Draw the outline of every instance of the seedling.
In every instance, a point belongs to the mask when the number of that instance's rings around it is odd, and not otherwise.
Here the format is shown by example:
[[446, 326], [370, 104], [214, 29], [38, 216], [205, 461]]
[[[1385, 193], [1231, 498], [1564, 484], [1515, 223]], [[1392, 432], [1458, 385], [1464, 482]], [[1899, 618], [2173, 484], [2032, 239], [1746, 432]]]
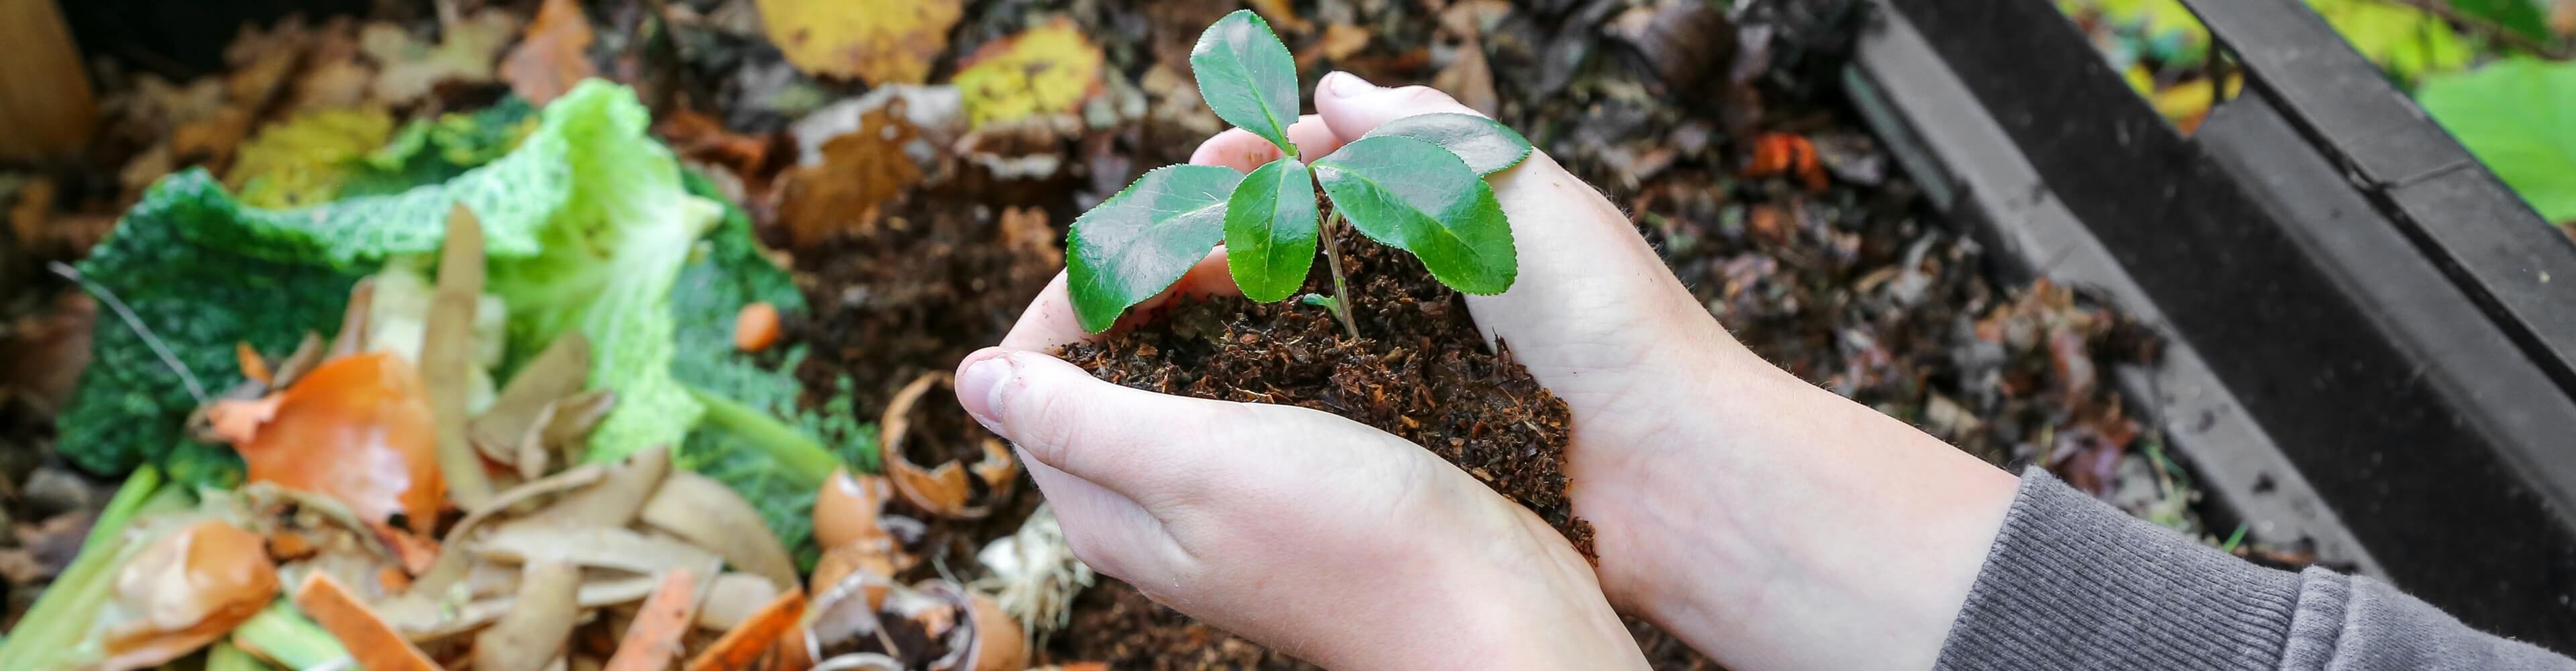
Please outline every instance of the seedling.
[[[1222, 166], [1177, 165], [1155, 169], [1073, 221], [1067, 249], [1071, 297], [1081, 326], [1091, 332], [1105, 331], [1127, 309], [1175, 284], [1220, 241], [1226, 245], [1229, 271], [1246, 298], [1262, 302], [1286, 301], [1303, 285], [1321, 245], [1332, 280], [1332, 298], [1308, 294], [1303, 302], [1330, 310], [1356, 338], [1342, 267], [1333, 243], [1345, 228], [1418, 257], [1436, 281], [1462, 292], [1487, 296], [1508, 290], [1517, 276], [1516, 252], [1508, 221], [1484, 176], [1520, 163], [1532, 149], [1521, 135], [1487, 118], [1461, 113], [1424, 114], [1392, 121], [1309, 165], [1300, 161], [1286, 130], [1298, 115], [1295, 61], [1264, 20], [1249, 10], [1237, 10], [1204, 31], [1190, 57], [1202, 97], [1219, 118], [1274, 143], [1283, 155], [1246, 175]], [[1317, 188], [1334, 206], [1331, 222], [1319, 221]]]

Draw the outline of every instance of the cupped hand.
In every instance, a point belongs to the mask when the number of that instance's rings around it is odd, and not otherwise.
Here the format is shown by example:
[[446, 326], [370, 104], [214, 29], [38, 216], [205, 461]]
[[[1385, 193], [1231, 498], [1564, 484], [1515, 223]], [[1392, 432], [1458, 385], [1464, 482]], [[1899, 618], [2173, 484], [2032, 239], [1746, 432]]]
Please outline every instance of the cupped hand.
[[[1510, 291], [1466, 300], [1482, 332], [1504, 342], [1539, 381], [1569, 404], [1575, 418], [1568, 467], [1575, 510], [1597, 530], [1598, 585], [1620, 609], [1647, 617], [1733, 668], [1923, 668], [1934, 658], [2012, 496], [2013, 478], [1912, 428], [1773, 368], [1735, 342], [1675, 278], [1615, 206], [1539, 151], [1489, 178], [1513, 226], [1520, 271]], [[1518, 572], [1545, 596], [1594, 579], [1544, 525], [1415, 447], [1320, 412], [1175, 399], [1115, 388], [1035, 353], [1081, 337], [1060, 275], [1035, 301], [1003, 346], [1023, 352], [981, 352], [962, 366], [960, 392], [971, 409], [1013, 393], [967, 381], [981, 361], [1008, 361], [1014, 371], [1053, 370], [1063, 385], [1098, 384], [1083, 403], [1157, 403], [1157, 414], [1119, 413], [1128, 430], [1096, 429], [1069, 416], [978, 415], [1013, 440], [1057, 439], [1062, 446], [1028, 450], [1050, 500], [1084, 499], [1086, 523], [1064, 512], [1069, 537], [1094, 530], [1086, 558], [1183, 610], [1268, 642], [1330, 646], [1330, 639], [1369, 635], [1312, 609], [1284, 609], [1257, 579], [1155, 569], [1239, 562], [1246, 566], [1325, 566], [1302, 584], [1348, 581], [1351, 596], [1308, 594], [1336, 607], [1364, 603], [1392, 618], [1416, 604], [1463, 608], [1422, 594], [1450, 594], [1452, 583], [1390, 567], [1427, 557], [1426, 544], [1479, 549], [1485, 562], [1514, 555], [1560, 557]], [[1472, 111], [1432, 88], [1380, 88], [1336, 72], [1316, 87], [1317, 111], [1290, 127], [1291, 138], [1310, 162], [1390, 120], [1417, 114]], [[1278, 149], [1248, 132], [1230, 129], [1201, 145], [1192, 162], [1250, 169], [1277, 157]], [[1078, 471], [1084, 452], [1200, 455], [1210, 435], [1279, 449], [1234, 450], [1176, 461], [1145, 457]], [[1177, 284], [1171, 294], [1224, 293], [1231, 289], [1220, 250]], [[1274, 493], [1219, 505], [1179, 481], [1219, 473], [1218, 487]], [[1177, 550], [1235, 529], [1259, 529], [1220, 556]], [[1390, 491], [1421, 519], [1452, 520], [1459, 537], [1380, 508]], [[1498, 518], [1496, 503], [1520, 520], [1517, 534], [1474, 521]], [[1544, 553], [1528, 553], [1525, 535], [1549, 540]], [[1251, 432], [1212, 433], [1259, 416]], [[1335, 436], [1332, 451], [1303, 436]], [[1306, 561], [1325, 551], [1350, 563]], [[1320, 538], [1360, 544], [1315, 546]]]
[[[1174, 397], [1106, 383], [1048, 354], [1083, 337], [1060, 274], [1038, 297], [1002, 345], [969, 355], [957, 372], [959, 402], [986, 427], [1013, 441], [1058, 516], [1077, 555], [1100, 572], [1126, 580], [1148, 596], [1212, 624], [1333, 668], [1614, 668], [1643, 666], [1635, 643], [1607, 603], [1587, 561], [1542, 520], [1417, 445], [1342, 417], [1304, 408]], [[1176, 294], [1233, 293], [1221, 251], [1206, 258], [1170, 291], [1129, 314], [1140, 314]], [[1311, 114], [1290, 127], [1291, 138], [1318, 158], [1346, 141]], [[1210, 141], [1192, 162], [1249, 169], [1269, 160], [1211, 153], [1234, 141], [1229, 134]]]

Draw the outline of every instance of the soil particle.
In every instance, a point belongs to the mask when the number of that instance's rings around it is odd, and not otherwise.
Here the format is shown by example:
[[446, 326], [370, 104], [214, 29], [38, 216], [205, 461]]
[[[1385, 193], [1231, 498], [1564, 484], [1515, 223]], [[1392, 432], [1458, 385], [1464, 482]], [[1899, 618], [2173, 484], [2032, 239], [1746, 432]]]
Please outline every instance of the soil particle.
[[[1351, 315], [1363, 337], [1352, 339], [1326, 309], [1293, 301], [1266, 305], [1234, 297], [1181, 300], [1132, 330], [1067, 348], [1064, 357], [1102, 379], [1135, 388], [1193, 397], [1307, 407], [1343, 416], [1422, 445], [1497, 491], [1537, 513], [1588, 557], [1593, 556], [1590, 524], [1573, 516], [1562, 463], [1572, 421], [1568, 406], [1541, 387], [1510, 355], [1507, 342], [1489, 351], [1458, 293], [1435, 282], [1416, 260], [1355, 235], [1345, 235], [1339, 245], [1350, 280]], [[1330, 294], [1331, 278], [1319, 262], [1307, 281], [1307, 290]]]

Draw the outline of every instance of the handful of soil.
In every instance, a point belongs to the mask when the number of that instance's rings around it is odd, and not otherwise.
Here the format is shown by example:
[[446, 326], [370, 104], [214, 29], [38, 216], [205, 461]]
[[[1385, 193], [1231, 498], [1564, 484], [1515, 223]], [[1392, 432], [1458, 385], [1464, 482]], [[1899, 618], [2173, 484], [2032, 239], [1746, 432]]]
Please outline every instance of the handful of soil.
[[[1570, 411], [1510, 356], [1507, 342], [1489, 352], [1458, 293], [1436, 282], [1417, 261], [1356, 235], [1342, 235], [1337, 247], [1348, 272], [1350, 313], [1362, 336], [1354, 340], [1326, 309], [1296, 302], [1261, 304], [1238, 297], [1178, 300], [1130, 331], [1066, 347], [1062, 357], [1108, 382], [1182, 396], [1307, 407], [1350, 418], [1425, 447], [1500, 493], [1536, 512], [1588, 558], [1593, 557], [1591, 527], [1572, 513], [1562, 464], [1569, 439]], [[1306, 280], [1306, 291], [1330, 296], [1332, 280], [1324, 263], [1317, 263]]]

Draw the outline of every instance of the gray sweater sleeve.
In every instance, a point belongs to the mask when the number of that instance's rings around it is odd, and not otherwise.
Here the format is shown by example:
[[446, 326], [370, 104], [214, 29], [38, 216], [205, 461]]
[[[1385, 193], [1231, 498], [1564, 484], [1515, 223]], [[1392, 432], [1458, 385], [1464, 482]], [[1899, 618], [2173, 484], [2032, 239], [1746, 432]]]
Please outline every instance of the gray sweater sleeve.
[[2033, 468], [2028, 471], [1987, 559], [1949, 633], [1937, 669], [2193, 669], [2197, 670], [2576, 669], [2576, 662], [2537, 647], [2479, 632], [2385, 583], [2314, 568], [2294, 573], [2259, 567], [2146, 522], [2129, 517]]

